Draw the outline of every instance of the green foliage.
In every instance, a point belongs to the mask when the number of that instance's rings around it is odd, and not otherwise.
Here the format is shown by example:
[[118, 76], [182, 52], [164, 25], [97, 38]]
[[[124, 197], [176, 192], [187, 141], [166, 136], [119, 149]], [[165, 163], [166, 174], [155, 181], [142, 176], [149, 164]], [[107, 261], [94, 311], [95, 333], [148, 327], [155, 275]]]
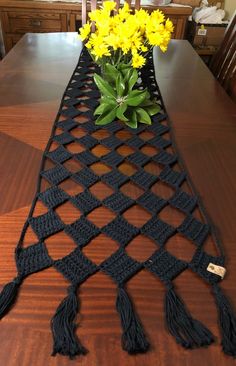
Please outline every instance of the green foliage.
[[157, 114], [160, 110], [160, 106], [156, 102], [151, 100], [147, 89], [132, 89], [135, 87], [138, 80], [138, 72], [129, 65], [125, 64], [120, 64], [116, 67], [110, 64], [105, 64], [103, 67], [103, 77], [102, 77], [95, 73], [94, 79], [97, 86], [101, 93], [100, 105], [95, 110], [94, 114], [99, 116], [96, 121], [96, 125], [105, 125], [111, 122], [116, 118], [126, 123], [130, 128], [138, 128], [138, 123], [151, 124], [151, 120], [150, 116]]

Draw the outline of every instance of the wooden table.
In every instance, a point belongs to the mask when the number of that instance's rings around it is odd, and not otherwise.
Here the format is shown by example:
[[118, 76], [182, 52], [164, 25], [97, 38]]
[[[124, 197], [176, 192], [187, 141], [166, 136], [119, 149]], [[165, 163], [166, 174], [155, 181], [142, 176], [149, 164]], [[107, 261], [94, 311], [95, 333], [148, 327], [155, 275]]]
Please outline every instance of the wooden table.
[[[161, 283], [149, 273], [142, 271], [129, 282], [128, 288], [135, 301], [139, 313], [153, 345], [152, 351], [144, 355], [129, 356], [120, 348], [120, 324], [115, 308], [115, 286], [108, 277], [100, 273], [93, 276], [81, 286], [80, 292], [82, 317], [78, 331], [82, 342], [90, 351], [88, 355], [72, 362], [62, 356], [50, 357], [52, 346], [50, 320], [57, 306], [66, 293], [66, 282], [58, 272], [51, 268], [28, 277], [22, 285], [17, 303], [11, 311], [0, 323], [0, 364], [6, 366], [59, 366], [79, 364], [83, 366], [173, 366], [197, 366], [234, 365], [234, 361], [222, 353], [219, 341], [207, 349], [188, 351], [178, 346], [164, 328], [163, 303], [164, 289]], [[34, 193], [40, 161], [65, 87], [76, 64], [81, 49], [75, 33], [61, 34], [27, 34], [10, 52], [0, 65], [0, 203], [0, 283], [4, 284], [15, 276], [14, 251], [23, 224], [27, 216]], [[210, 215], [219, 229], [228, 258], [227, 265], [228, 274], [221, 285], [236, 305], [235, 271], [236, 261], [236, 184], [236, 107], [194, 51], [187, 41], [172, 41], [166, 55], [155, 51], [155, 61], [157, 77], [168, 112], [173, 122], [178, 145], [194, 182]], [[203, 322], [218, 336], [216, 307], [207, 285], [189, 271], [185, 271], [175, 282], [178, 290], [194, 316]], [[59, 243], [53, 239], [48, 241], [49, 252], [57, 259], [73, 250], [65, 238]], [[97, 245], [91, 244], [89, 253], [96, 262], [101, 261], [108, 253], [107, 241], [103, 237]], [[136, 258], [144, 260], [153, 248], [150, 243], [139, 242], [127, 251]], [[179, 240], [168, 250], [184, 259], [190, 258], [193, 248]], [[134, 220], [141, 220], [138, 210], [133, 216]], [[34, 240], [31, 234], [26, 241]], [[74, 213], [68, 210], [68, 218]]]

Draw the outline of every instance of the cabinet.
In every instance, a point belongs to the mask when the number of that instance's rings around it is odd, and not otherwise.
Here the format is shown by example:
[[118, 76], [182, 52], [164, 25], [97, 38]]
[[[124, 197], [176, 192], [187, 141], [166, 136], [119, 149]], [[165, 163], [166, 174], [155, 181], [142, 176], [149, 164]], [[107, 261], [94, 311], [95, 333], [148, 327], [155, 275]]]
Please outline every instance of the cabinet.
[[45, 32], [65, 32], [68, 30], [67, 23], [67, 13], [56, 13], [53, 11], [44, 11], [39, 9], [35, 11], [31, 9], [13, 9], [13, 11], [3, 11], [1, 14], [2, 25], [5, 47], [6, 53], [10, 50], [24, 34], [29, 32], [33, 33], [35, 32], [40, 33]]
[[0, 15], [5, 51], [8, 52], [18, 41], [25, 33], [36, 33], [59, 32], [64, 32], [69, 31], [68, 23], [70, 16], [70, 11], [63, 9], [57, 6], [48, 6], [42, 2], [20, 1], [10, 1], [6, 2], [0, 1]]
[[[59, 2], [32, 1], [10, 0], [10, 1], [0, 0], [0, 15], [3, 38], [5, 50], [6, 54], [12, 48], [25, 33], [37, 33], [77, 31], [81, 23], [81, 3]], [[185, 29], [187, 18], [191, 13], [191, 8], [181, 7], [174, 8], [172, 7], [161, 7], [161, 10], [172, 20], [175, 27], [173, 38], [180, 39], [184, 37]], [[141, 1], [141, 6], [149, 11], [157, 9], [158, 7], [146, 1], [143, 6]]]
[[[192, 45], [195, 50], [207, 65], [209, 65], [211, 61], [212, 57], [216, 52], [223, 40], [228, 23], [227, 22], [220, 24], [205, 24], [199, 25], [193, 21], [189, 21], [186, 28], [187, 28], [186, 34], [187, 38]], [[204, 31], [202, 35], [202, 30]]]

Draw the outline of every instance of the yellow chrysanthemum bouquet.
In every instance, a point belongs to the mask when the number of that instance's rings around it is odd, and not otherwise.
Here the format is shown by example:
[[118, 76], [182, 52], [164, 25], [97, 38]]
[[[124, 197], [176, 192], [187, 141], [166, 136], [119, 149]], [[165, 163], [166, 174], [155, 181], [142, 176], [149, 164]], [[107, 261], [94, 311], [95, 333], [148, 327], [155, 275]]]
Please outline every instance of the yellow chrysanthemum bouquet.
[[150, 95], [147, 89], [142, 89], [138, 83], [138, 73], [137, 69], [143, 67], [146, 62], [146, 56], [154, 46], [158, 46], [165, 53], [173, 31], [173, 24], [169, 19], [165, 20], [163, 13], [157, 9], [149, 14], [146, 10], [141, 9], [132, 14], [129, 5], [125, 2], [123, 7], [116, 11], [116, 3], [112, 1], [105, 1], [101, 8], [89, 13], [89, 21], [80, 30], [80, 38], [84, 41], [86, 46], [95, 62], [101, 66], [101, 71], [102, 77], [95, 73], [94, 80], [101, 93], [101, 102], [99, 106], [95, 111], [95, 115], [99, 115], [95, 124], [104, 125], [111, 122], [116, 118], [122, 120], [129, 126], [133, 128], [137, 128], [138, 122], [142, 123], [151, 124], [151, 116], [159, 112], [160, 107], [155, 101], [150, 99]]

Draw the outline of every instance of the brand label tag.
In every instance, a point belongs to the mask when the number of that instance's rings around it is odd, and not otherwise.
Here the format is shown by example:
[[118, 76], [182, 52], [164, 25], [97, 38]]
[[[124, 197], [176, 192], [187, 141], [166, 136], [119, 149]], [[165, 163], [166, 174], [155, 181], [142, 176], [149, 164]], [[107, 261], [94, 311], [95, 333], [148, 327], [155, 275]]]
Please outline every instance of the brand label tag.
[[224, 267], [216, 265], [212, 263], [209, 263], [208, 268], [207, 266], [207, 271], [208, 271], [214, 274], [218, 275], [223, 279], [226, 273], [226, 269]]
[[202, 28], [198, 29], [198, 33], [196, 33], [200, 36], [206, 36], [207, 32], [207, 29], [200, 29]]

